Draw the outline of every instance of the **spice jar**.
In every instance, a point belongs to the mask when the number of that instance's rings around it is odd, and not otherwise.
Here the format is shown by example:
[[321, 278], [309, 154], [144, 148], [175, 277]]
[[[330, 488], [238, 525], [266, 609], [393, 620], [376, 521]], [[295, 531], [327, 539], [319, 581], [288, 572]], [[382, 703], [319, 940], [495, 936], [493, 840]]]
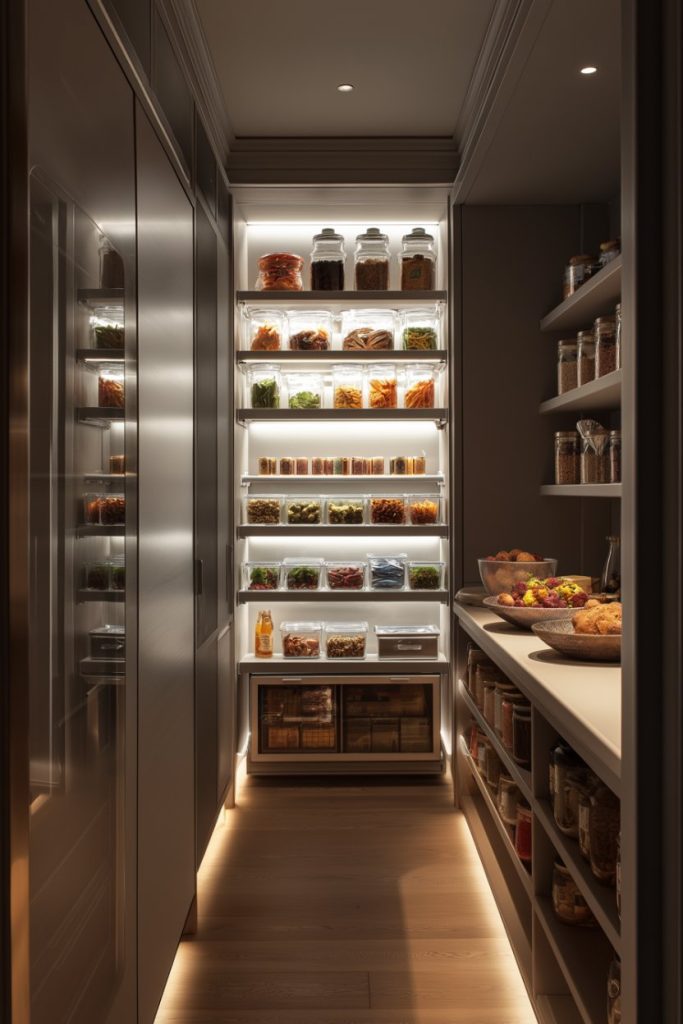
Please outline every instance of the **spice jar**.
[[395, 366], [389, 363], [370, 364], [367, 369], [368, 389], [368, 404], [370, 409], [396, 409], [398, 404], [398, 380]]
[[494, 685], [505, 680], [505, 678], [499, 668], [490, 661], [483, 661], [476, 665], [475, 674], [474, 692], [473, 695], [478, 708], [483, 712], [484, 708], [485, 694], [485, 688], [489, 685]]
[[622, 1020], [621, 997], [621, 960], [616, 953], [609, 966], [607, 982], [607, 1024], [621, 1024]]
[[609, 483], [620, 483], [622, 478], [621, 473], [621, 456], [622, 442], [620, 430], [611, 430], [609, 434], [608, 450], [609, 456]]
[[313, 237], [313, 247], [311, 257], [311, 290], [335, 290], [340, 291], [344, 289], [344, 265], [345, 261], [344, 244], [344, 238], [332, 228], [326, 227], [318, 234]]
[[309, 372], [295, 372], [287, 374], [288, 408], [296, 410], [303, 410], [322, 409], [323, 403], [324, 388], [322, 374]]
[[483, 715], [489, 725], [493, 726], [495, 717], [495, 684], [492, 682], [487, 682], [484, 686]]
[[580, 790], [578, 806], [578, 840], [580, 852], [586, 861], [590, 862], [590, 825], [591, 793], [589, 788]]
[[403, 236], [401, 253], [399, 258], [401, 271], [401, 290], [432, 290], [435, 286], [435, 249], [433, 236], [427, 234], [424, 228], [416, 227], [410, 233]]
[[489, 752], [492, 748], [489, 740], [483, 734], [478, 737], [477, 746], [477, 767], [480, 774], [485, 778], [487, 760], [489, 756]]
[[617, 855], [617, 841], [620, 825], [620, 801], [607, 786], [601, 786], [591, 795], [590, 830], [590, 860], [592, 873], [603, 884], [615, 885]]
[[551, 756], [551, 796], [553, 800], [553, 809], [555, 821], [558, 827], [563, 833], [574, 837], [578, 837], [578, 790], [576, 784], [581, 780], [580, 771], [582, 762], [570, 747], [560, 743], [553, 750]]
[[485, 763], [485, 778], [488, 785], [492, 788], [497, 790], [502, 768], [501, 762], [493, 746], [489, 743], [486, 748]]
[[595, 260], [593, 256], [586, 254], [580, 254], [570, 258], [565, 270], [564, 278], [563, 295], [565, 299], [571, 295], [587, 280], [591, 277], [593, 273]]
[[514, 740], [513, 722], [515, 706], [519, 703], [527, 703], [525, 697], [518, 691], [514, 690], [503, 697], [502, 704], [501, 738], [504, 746], [508, 751], [513, 752]]
[[503, 703], [506, 696], [515, 692], [519, 693], [516, 689], [513, 684], [504, 682], [496, 684], [494, 696], [494, 718], [493, 725], [494, 729], [499, 736], [502, 736], [503, 710]]
[[614, 239], [600, 243], [599, 261], [600, 267], [604, 267], [620, 254], [620, 239]]
[[309, 461], [307, 457], [297, 457], [295, 461], [296, 471], [296, 475], [308, 475], [309, 465]]
[[567, 484], [577, 484], [579, 480], [579, 439], [576, 430], [569, 431], [559, 431], [555, 433], [555, 483], [560, 485]]
[[590, 421], [579, 421], [579, 432], [582, 438], [580, 464], [580, 483], [585, 484], [599, 484], [608, 483], [610, 475], [608, 449], [609, 431]]
[[531, 705], [527, 702], [517, 702], [513, 707], [512, 727], [513, 731], [513, 741], [512, 756], [516, 763], [525, 768], [529, 768], [531, 764]]
[[254, 367], [249, 367], [247, 378], [251, 409], [280, 409], [281, 377], [279, 367], [275, 365], [261, 365]]
[[527, 803], [520, 801], [517, 806], [514, 843], [517, 854], [520, 860], [526, 864], [531, 864], [532, 856], [532, 811]]
[[596, 378], [602, 377], [616, 370], [618, 365], [617, 354], [616, 320], [614, 316], [604, 316], [597, 318], [594, 322], [594, 331], [596, 343], [595, 356], [595, 370]]
[[300, 255], [285, 253], [273, 253], [262, 256], [258, 261], [259, 275], [256, 284], [257, 289], [266, 291], [270, 290], [279, 291], [303, 291], [303, 283], [301, 273], [304, 261]]
[[113, 364], [100, 367], [98, 381], [98, 404], [100, 408], [125, 408], [124, 373], [121, 364]]
[[515, 826], [517, 821], [517, 809], [520, 799], [520, 791], [513, 779], [509, 776], [501, 774], [499, 779], [498, 798], [498, 808], [500, 816], [505, 823], [511, 826]]
[[577, 337], [578, 381], [578, 385], [583, 385], [595, 379], [595, 339], [593, 330], [578, 331]]
[[371, 227], [364, 233], [357, 236], [354, 258], [355, 272], [355, 284], [356, 290], [387, 290], [389, 285], [389, 247], [388, 236], [382, 233], [379, 228]]
[[333, 409], [363, 409], [363, 371], [361, 367], [351, 364], [338, 364], [333, 367]]
[[258, 459], [258, 471], [259, 475], [273, 475], [277, 474], [277, 459], [273, 457], [265, 456]]
[[406, 370], [405, 379], [404, 406], [407, 409], [434, 408], [435, 404], [435, 372], [433, 367], [427, 364], [409, 364]]
[[266, 309], [250, 309], [244, 318], [244, 334], [246, 342], [245, 348], [254, 351], [275, 351], [282, 349], [286, 323], [285, 316], [281, 311]]
[[557, 366], [558, 380], [557, 387], [559, 396], [577, 387], [578, 382], [577, 363], [577, 342], [572, 338], [571, 340], [560, 340], [558, 343], [558, 362]]
[[552, 881], [552, 901], [555, 914], [564, 924], [583, 927], [596, 927], [595, 919], [576, 883], [565, 865], [559, 859], [554, 862]]
[[493, 667], [493, 664], [485, 653], [471, 644], [468, 649], [467, 663], [466, 686], [470, 693], [474, 695], [476, 669], [479, 664], [484, 664]]

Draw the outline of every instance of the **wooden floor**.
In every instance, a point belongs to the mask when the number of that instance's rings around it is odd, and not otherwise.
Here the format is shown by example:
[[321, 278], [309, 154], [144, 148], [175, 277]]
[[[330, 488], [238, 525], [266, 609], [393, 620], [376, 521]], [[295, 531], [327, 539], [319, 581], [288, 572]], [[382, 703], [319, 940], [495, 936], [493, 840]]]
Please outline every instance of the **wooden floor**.
[[238, 805], [217, 829], [200, 873], [198, 932], [195, 937], [182, 943], [155, 1024], [532, 1024], [535, 1019], [465, 823], [453, 809], [450, 786], [444, 780], [249, 780], [242, 787]]

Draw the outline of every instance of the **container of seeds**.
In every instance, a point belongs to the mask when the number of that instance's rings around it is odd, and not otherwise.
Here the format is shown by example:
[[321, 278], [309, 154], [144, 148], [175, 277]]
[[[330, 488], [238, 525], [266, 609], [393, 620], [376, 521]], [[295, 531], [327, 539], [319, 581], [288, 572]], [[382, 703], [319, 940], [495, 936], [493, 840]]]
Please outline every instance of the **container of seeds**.
[[354, 623], [326, 623], [324, 629], [326, 654], [328, 658], [353, 659], [357, 660], [365, 658], [368, 629], [368, 622], [358, 622]]
[[243, 521], [250, 525], [279, 525], [281, 521], [282, 498], [278, 495], [262, 495], [243, 498]]

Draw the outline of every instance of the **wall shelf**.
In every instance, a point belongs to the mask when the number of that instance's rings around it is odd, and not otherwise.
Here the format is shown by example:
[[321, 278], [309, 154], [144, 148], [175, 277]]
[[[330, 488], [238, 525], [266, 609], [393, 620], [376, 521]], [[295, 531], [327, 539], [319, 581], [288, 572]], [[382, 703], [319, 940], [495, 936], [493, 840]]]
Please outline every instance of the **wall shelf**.
[[126, 474], [102, 473], [93, 472], [84, 474], [82, 479], [87, 483], [92, 482], [119, 483], [125, 486]]
[[110, 525], [90, 524], [82, 524], [76, 527], [76, 536], [81, 537], [93, 536], [106, 537], [125, 537], [125, 524]]
[[104, 590], [100, 591], [96, 590], [81, 589], [77, 591], [77, 598], [78, 602], [125, 602], [125, 591]]
[[81, 363], [94, 365], [99, 364], [117, 362], [123, 363], [125, 360], [125, 355], [123, 349], [104, 348], [100, 349], [90, 348], [76, 350], [76, 360]]
[[76, 415], [78, 422], [97, 427], [108, 429], [113, 421], [119, 422], [124, 420], [125, 416], [125, 409], [121, 408], [78, 407], [76, 411]]
[[306, 601], [329, 603], [343, 602], [347, 603], [378, 602], [418, 602], [447, 603], [451, 594], [445, 590], [423, 591], [407, 591], [337, 590], [295, 591], [275, 590], [261, 591], [239, 590], [238, 595], [238, 603], [258, 602], [265, 603], [276, 603]]
[[609, 374], [543, 402], [540, 407], [541, 414], [620, 408], [621, 403], [622, 385], [622, 370], [618, 369]]
[[447, 351], [443, 349], [421, 351], [389, 350], [354, 350], [348, 351], [336, 349], [320, 351], [294, 351], [285, 349], [273, 351], [241, 351], [237, 353], [237, 360], [240, 365], [255, 362], [291, 362], [315, 364], [331, 364], [351, 362], [433, 362], [444, 363], [447, 358]]
[[622, 497], [622, 486], [619, 482], [614, 484], [601, 484], [545, 485], [541, 486], [541, 494], [545, 496], [585, 498], [610, 498], [617, 499]]
[[619, 300], [621, 293], [622, 258], [620, 254], [599, 271], [574, 293], [554, 308], [540, 321], [541, 331], [577, 330], [590, 325], [594, 319], [602, 314], [612, 313], [615, 305]]
[[79, 302], [88, 307], [95, 310], [104, 306], [119, 306], [123, 309], [124, 297], [124, 288], [82, 288], [77, 290], [77, 298]]
[[397, 290], [335, 291], [330, 290], [278, 291], [238, 290], [236, 294], [237, 302], [243, 305], [271, 305], [283, 307], [314, 305], [320, 308], [337, 309], [375, 305], [388, 306], [392, 308], [405, 308], [422, 304], [445, 304], [447, 297], [446, 290], [417, 290], [409, 291]]
[[325, 537], [335, 536], [344, 537], [365, 536], [370, 543], [373, 537], [448, 537], [448, 526], [444, 525], [425, 526], [397, 525], [375, 525], [364, 525], [256, 525], [242, 525], [237, 527], [238, 538], [264, 536]]
[[253, 652], [248, 654], [239, 662], [238, 671], [243, 674], [252, 673], [267, 674], [272, 673], [286, 682], [288, 676], [314, 676], [323, 674], [348, 675], [349, 664], [353, 666], [355, 674], [365, 675], [369, 673], [397, 676], [396, 681], [401, 682], [416, 674], [443, 673], [448, 669], [449, 661], [442, 655], [435, 659], [409, 659], [379, 658], [377, 654], [368, 654], [365, 659], [352, 661], [343, 659], [311, 658], [286, 658], [281, 655], [275, 654], [269, 658], [256, 657]]
[[307, 410], [283, 409], [238, 409], [236, 413], [237, 422], [241, 424], [252, 422], [286, 422], [290, 423], [307, 422], [353, 422], [364, 421], [387, 422], [434, 421], [438, 427], [446, 427], [448, 412], [443, 407], [428, 409], [329, 409]]
[[327, 486], [338, 485], [346, 487], [350, 484], [365, 484], [368, 490], [373, 490], [375, 484], [385, 485], [389, 483], [402, 484], [406, 492], [419, 491], [422, 483], [436, 483], [441, 484], [445, 482], [443, 473], [435, 474], [350, 474], [346, 475], [338, 474], [333, 475], [323, 474], [288, 475], [272, 474], [268, 475], [254, 474], [244, 474], [241, 479], [243, 485], [254, 483], [269, 485], [323, 483]]
[[459, 685], [460, 695], [478, 726], [485, 734], [493, 746], [498, 756], [506, 768], [508, 772], [518, 785], [522, 794], [529, 804], [533, 803], [531, 780], [531, 772], [517, 765], [510, 754], [503, 745], [498, 735], [486, 720], [467, 690], [461, 679]]

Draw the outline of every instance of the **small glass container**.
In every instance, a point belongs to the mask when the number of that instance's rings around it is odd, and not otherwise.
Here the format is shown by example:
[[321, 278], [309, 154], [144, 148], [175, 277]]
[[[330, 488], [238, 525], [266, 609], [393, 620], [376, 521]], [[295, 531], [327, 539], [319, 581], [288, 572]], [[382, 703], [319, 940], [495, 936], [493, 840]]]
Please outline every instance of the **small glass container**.
[[326, 561], [325, 565], [326, 577], [326, 585], [329, 590], [340, 591], [357, 591], [365, 589], [366, 571], [366, 563], [361, 560], [350, 559], [345, 561]]
[[444, 575], [445, 563], [441, 561], [430, 562], [426, 561], [409, 561], [407, 568], [408, 589], [418, 591], [437, 591], [444, 588]]
[[413, 457], [412, 462], [413, 463], [412, 472], [415, 475], [424, 475], [426, 472], [426, 457], [424, 453]]
[[483, 706], [483, 714], [485, 719], [489, 725], [493, 726], [495, 718], [495, 683], [489, 682], [484, 685]]
[[530, 865], [532, 860], [532, 822], [533, 820], [531, 808], [525, 803], [520, 800], [517, 807], [514, 844], [519, 859], [526, 865]]
[[88, 493], [83, 496], [84, 519], [84, 523], [88, 525], [99, 525], [100, 521], [100, 505], [105, 495], [100, 493]]
[[335, 364], [332, 369], [333, 383], [333, 408], [354, 410], [363, 408], [363, 382], [364, 376], [362, 367], [351, 364]]
[[117, 591], [125, 591], [126, 587], [126, 575], [125, 556], [122, 553], [111, 558], [111, 570], [110, 585], [112, 590]]
[[243, 567], [243, 586], [246, 591], [275, 591], [279, 589], [281, 572], [281, 561], [247, 561]]
[[607, 1024], [622, 1024], [621, 978], [621, 959], [616, 953], [611, 962], [608, 970], [607, 985]]
[[285, 658], [320, 658], [321, 646], [322, 624], [318, 622], [282, 622], [280, 626], [282, 653]]
[[610, 431], [605, 429], [597, 427], [589, 430], [582, 438], [581, 443], [580, 472], [580, 483], [585, 484], [599, 484], [608, 483], [610, 478], [610, 470], [608, 446]]
[[600, 267], [604, 267], [621, 253], [620, 239], [614, 239], [600, 243], [599, 250], [599, 261]]
[[521, 798], [519, 788], [511, 777], [501, 774], [499, 781], [498, 796], [498, 800], [497, 805], [500, 816], [505, 823], [511, 826], [515, 826], [517, 821], [517, 810], [519, 802]]
[[474, 695], [475, 689], [476, 670], [479, 664], [493, 666], [493, 664], [484, 652], [472, 645], [468, 649], [466, 685], [470, 694]]
[[513, 684], [506, 682], [496, 683], [494, 701], [494, 729], [498, 735], [502, 737], [503, 723], [503, 701], [507, 695], [517, 692]]
[[368, 396], [368, 407], [372, 409], [395, 409], [398, 405], [398, 379], [395, 365], [388, 363], [370, 364], [367, 368]]
[[487, 761], [490, 755], [488, 754], [492, 750], [490, 742], [483, 733], [478, 735], [477, 744], [477, 768], [480, 774], [485, 778]]
[[582, 385], [586, 384], [595, 379], [595, 338], [593, 330], [584, 330], [577, 333], [578, 384]]
[[578, 840], [578, 810], [580, 793], [586, 788], [586, 769], [579, 760], [572, 764], [573, 752], [570, 751], [564, 760], [556, 762], [555, 790], [554, 797], [554, 815], [557, 826], [562, 833]]
[[564, 277], [563, 296], [565, 299], [571, 295], [587, 280], [592, 276], [595, 268], [595, 258], [591, 255], [585, 254], [582, 254], [571, 257], [565, 269]]
[[100, 308], [97, 315], [91, 317], [89, 323], [93, 347], [101, 350], [105, 349], [123, 351], [125, 346], [125, 334], [120, 311], [112, 307], [111, 309]]
[[247, 381], [250, 405], [254, 409], [280, 409], [281, 383], [281, 377], [280, 368], [275, 365], [259, 365], [250, 367], [247, 372]]
[[590, 860], [592, 873], [601, 883], [614, 886], [616, 877], [617, 851], [617, 843], [620, 827], [620, 801], [607, 786], [600, 786], [591, 794], [590, 829]]
[[370, 588], [375, 591], [380, 590], [403, 590], [405, 586], [407, 555], [402, 553], [397, 555], [382, 555], [368, 554], [368, 560], [370, 579]]
[[580, 789], [578, 805], [578, 841], [580, 852], [586, 861], [590, 862], [590, 826], [591, 794], [590, 787]]
[[125, 473], [125, 466], [126, 462], [124, 454], [109, 455], [109, 474], [122, 475]]
[[290, 591], [315, 591], [321, 589], [324, 560], [320, 558], [303, 559], [299, 558], [284, 558], [282, 565], [282, 581], [283, 589]]
[[489, 743], [486, 748], [485, 761], [485, 769], [484, 774], [487, 785], [493, 789], [497, 790], [502, 769], [502, 764], [493, 746]]
[[351, 456], [351, 475], [367, 475], [369, 461], [367, 458], [360, 456]]
[[575, 339], [570, 340], [559, 340], [558, 345], [558, 361], [557, 366], [558, 382], [558, 396], [576, 388], [578, 383], [577, 344]]
[[98, 378], [98, 404], [100, 408], [125, 408], [125, 385], [123, 368], [121, 364], [108, 364], [100, 367]]
[[100, 500], [100, 524], [109, 526], [125, 524], [126, 501], [124, 494], [109, 493], [102, 496]]
[[608, 446], [609, 468], [609, 483], [620, 483], [622, 479], [622, 462], [621, 458], [622, 448], [622, 436], [620, 430], [610, 430]]
[[435, 309], [423, 308], [425, 309], [408, 309], [402, 312], [400, 316], [401, 348], [410, 351], [427, 351], [439, 349], [441, 342], [440, 336], [441, 332], [439, 311]]
[[311, 471], [312, 475], [325, 475], [325, 459], [322, 457], [311, 457]]
[[296, 475], [308, 475], [309, 469], [309, 461], [307, 457], [298, 457], [295, 459]]
[[111, 562], [104, 560], [96, 562], [88, 563], [85, 567], [85, 588], [89, 590], [103, 591], [107, 591], [111, 589]]
[[617, 351], [616, 354], [617, 368], [620, 368], [622, 364], [621, 354], [622, 344], [622, 304], [618, 303], [615, 308], [616, 347]]
[[576, 430], [569, 431], [556, 431], [555, 436], [555, 483], [559, 485], [574, 484], [579, 482], [580, 469], [579, 450], [579, 437]]
[[406, 503], [405, 496], [400, 494], [372, 495], [369, 500], [369, 520], [372, 525], [400, 525], [406, 522]]
[[385, 460], [384, 456], [374, 456], [369, 458], [369, 473], [372, 475], [385, 475]]
[[571, 874], [560, 860], [556, 860], [553, 867], [552, 886], [552, 901], [554, 911], [559, 920], [568, 925], [584, 927], [596, 927], [595, 919]]
[[353, 659], [357, 660], [365, 658], [368, 632], [368, 622], [335, 623], [330, 622], [324, 625], [326, 658]]
[[528, 769], [531, 765], [531, 705], [527, 702], [520, 702], [514, 704], [512, 725], [513, 733], [513, 742], [512, 755], [515, 762], [522, 767]]
[[407, 521], [413, 525], [428, 525], [437, 524], [442, 521], [441, 509], [442, 497], [437, 494], [419, 494], [407, 496]]
[[326, 504], [326, 520], [329, 525], [362, 525], [365, 521], [365, 513], [366, 501], [365, 497], [336, 496], [328, 496]]
[[296, 475], [296, 458], [292, 456], [293, 457], [281, 457], [279, 463], [279, 473], [283, 476], [287, 476]]
[[313, 244], [311, 256], [311, 290], [340, 291], [344, 290], [344, 269], [345, 261], [344, 238], [332, 228], [326, 227], [318, 234], [313, 237]]
[[329, 350], [332, 346], [333, 321], [330, 313], [323, 310], [305, 310], [303, 311], [289, 311], [288, 315], [289, 349], [295, 351], [320, 351]]
[[394, 310], [380, 309], [353, 309], [342, 312], [341, 329], [342, 349], [349, 351], [380, 351], [393, 350], [395, 346], [396, 316]]
[[409, 364], [406, 368], [405, 377], [404, 408], [410, 409], [434, 408], [436, 391], [436, 374], [434, 368], [428, 364]]
[[595, 372], [596, 378], [600, 378], [618, 369], [616, 321], [614, 316], [598, 317], [594, 322], [594, 330], [596, 346], [595, 351]]
[[371, 227], [364, 233], [356, 236], [356, 244], [354, 257], [355, 279], [356, 290], [371, 290], [386, 291], [389, 286], [389, 245], [388, 236], [382, 233], [379, 228]]
[[257, 463], [259, 475], [277, 475], [277, 459], [273, 457], [265, 456], [259, 458]]
[[320, 373], [307, 372], [303, 373], [288, 373], [286, 377], [288, 398], [288, 408], [303, 411], [323, 408], [324, 402], [324, 387], [323, 378]]
[[285, 522], [289, 525], [320, 525], [323, 521], [323, 510], [324, 502], [322, 498], [313, 496], [299, 496], [285, 498]]
[[252, 351], [277, 351], [282, 349], [286, 333], [286, 316], [283, 312], [272, 309], [254, 309], [248, 311], [243, 318], [243, 329], [245, 341], [245, 348]]
[[521, 704], [528, 703], [523, 695], [518, 691], [514, 689], [504, 694], [501, 707], [501, 738], [505, 749], [512, 753], [514, 746], [514, 711], [517, 704]]
[[488, 685], [496, 685], [501, 682], [505, 681], [505, 677], [499, 668], [491, 662], [487, 661], [483, 661], [476, 665], [473, 696], [478, 708], [483, 712], [484, 708], [485, 688]]
[[281, 521], [282, 497], [277, 495], [246, 496], [243, 500], [243, 519], [246, 524], [253, 525], [279, 525]]
[[431, 290], [435, 288], [435, 268], [436, 258], [434, 238], [426, 232], [424, 228], [416, 227], [410, 233], [403, 236], [401, 252], [399, 258], [402, 290]]
[[302, 257], [296, 254], [286, 253], [272, 253], [262, 256], [258, 261], [259, 275], [256, 284], [257, 290], [272, 291], [303, 291], [302, 270], [304, 261]]

